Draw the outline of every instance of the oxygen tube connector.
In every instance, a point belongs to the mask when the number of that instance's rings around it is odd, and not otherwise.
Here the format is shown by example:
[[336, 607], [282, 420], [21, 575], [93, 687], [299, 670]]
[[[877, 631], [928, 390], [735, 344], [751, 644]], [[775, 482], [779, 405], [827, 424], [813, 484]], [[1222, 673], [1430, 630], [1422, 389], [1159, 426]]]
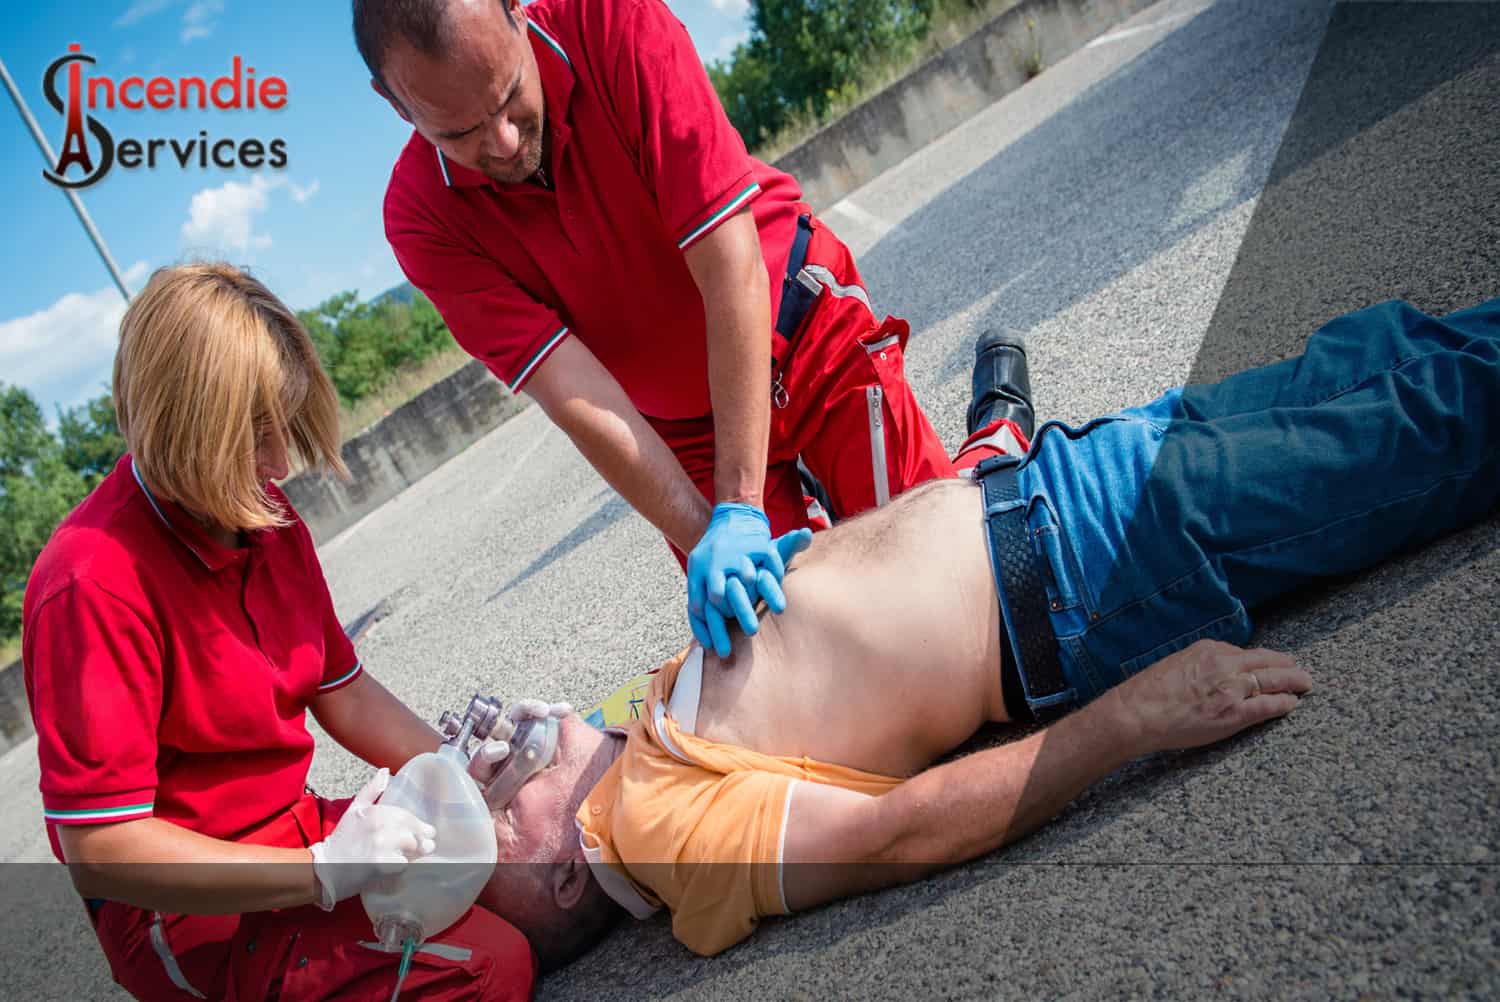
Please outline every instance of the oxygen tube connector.
[[405, 978], [408, 974], [414, 953], [423, 936], [421, 924], [415, 917], [405, 913], [382, 917], [375, 930], [380, 945], [386, 950], [395, 951], [399, 946], [402, 956], [398, 966], [396, 980], [391, 997], [391, 1002], [396, 1002]]
[[405, 941], [410, 940], [415, 944], [421, 942], [424, 937], [421, 922], [415, 915], [404, 911], [382, 916], [374, 928], [377, 940], [383, 950], [393, 952], [403, 947]]

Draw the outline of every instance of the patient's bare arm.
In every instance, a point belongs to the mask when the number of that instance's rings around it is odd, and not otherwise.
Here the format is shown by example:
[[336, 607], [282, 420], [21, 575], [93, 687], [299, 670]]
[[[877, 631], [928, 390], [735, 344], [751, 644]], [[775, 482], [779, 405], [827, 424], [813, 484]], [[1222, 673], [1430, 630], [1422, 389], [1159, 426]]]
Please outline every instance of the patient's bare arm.
[[[1311, 687], [1311, 678], [1285, 654], [1202, 641], [1159, 662], [1076, 713], [1029, 737], [930, 769], [879, 798], [804, 782], [795, 787], [785, 835], [784, 885], [788, 906], [795, 910], [875, 888], [905, 882], [992, 851], [1044, 824], [1090, 785], [1133, 758], [1156, 751], [1197, 746], [1222, 740], [1245, 728], [1288, 713]], [[860, 862], [862, 866], [797, 865]]]

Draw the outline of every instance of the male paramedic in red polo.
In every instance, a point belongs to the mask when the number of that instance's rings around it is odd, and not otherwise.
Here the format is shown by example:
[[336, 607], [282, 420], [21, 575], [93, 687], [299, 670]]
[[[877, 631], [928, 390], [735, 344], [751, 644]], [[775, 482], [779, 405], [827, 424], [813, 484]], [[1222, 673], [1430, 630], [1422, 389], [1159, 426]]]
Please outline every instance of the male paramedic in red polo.
[[754, 634], [757, 596], [779, 613], [785, 561], [806, 543], [808, 516], [796, 464], [799, 456], [825, 486], [839, 517], [866, 510], [926, 479], [954, 474], [945, 450], [904, 380], [902, 354], [909, 328], [899, 319], [876, 320], [849, 250], [810, 213], [793, 178], [751, 157], [727, 119], [685, 29], [660, 0], [354, 0], [354, 31], [375, 88], [415, 130], [393, 169], [384, 206], [387, 236], [405, 273], [436, 305], [459, 343], [512, 389], [530, 394], [609, 483], [673, 543], [688, 572], [690, 624], [698, 641], [728, 656], [727, 615]]

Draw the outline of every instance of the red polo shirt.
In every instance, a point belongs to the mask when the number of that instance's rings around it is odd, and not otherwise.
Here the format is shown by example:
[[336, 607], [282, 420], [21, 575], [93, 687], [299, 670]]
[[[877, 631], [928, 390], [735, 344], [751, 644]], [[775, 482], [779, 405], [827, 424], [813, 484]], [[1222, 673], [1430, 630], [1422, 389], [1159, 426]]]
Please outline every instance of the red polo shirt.
[[443, 158], [434, 146], [414, 133], [396, 163], [384, 203], [386, 234], [407, 277], [432, 299], [459, 343], [517, 392], [551, 351], [569, 334], [582, 340], [616, 377], [641, 413], [670, 420], [710, 413], [704, 309], [682, 252], [748, 203], [752, 207], [770, 279], [773, 318], [795, 229], [800, 192], [793, 178], [749, 156], [739, 135], [731, 126], [685, 29], [660, 0], [537, 0], [524, 9], [544, 91], [554, 191], [532, 183], [499, 184]]
[[[311, 700], [353, 682], [362, 669], [337, 619], [308, 531], [299, 518], [286, 528], [254, 532], [243, 549], [223, 548], [180, 508], [147, 492], [127, 455], [55, 532], [33, 568], [22, 609], [24, 677], [38, 739], [43, 805], [54, 854], [63, 859], [54, 826], [159, 817], [212, 837], [233, 840], [282, 812], [302, 796], [314, 745], [303, 718]], [[272, 498], [285, 505], [285, 497], [272, 486]]]

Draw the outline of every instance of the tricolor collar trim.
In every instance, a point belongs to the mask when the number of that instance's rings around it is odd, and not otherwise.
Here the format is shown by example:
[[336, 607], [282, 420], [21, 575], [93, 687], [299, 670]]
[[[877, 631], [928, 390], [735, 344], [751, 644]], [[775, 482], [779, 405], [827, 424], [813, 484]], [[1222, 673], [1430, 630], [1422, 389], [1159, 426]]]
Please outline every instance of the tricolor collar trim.
[[[570, 71], [572, 69], [571, 60], [558, 42], [542, 28], [528, 18], [527, 23], [529, 30], [536, 34], [565, 64]], [[434, 150], [443, 179], [446, 187], [453, 188], [454, 184], [446, 159], [440, 149], [434, 146]]]
[[131, 457], [131, 471], [138, 485], [154, 511], [163, 524], [175, 535], [176, 531], [167, 518], [141, 476], [134, 457]]
[[542, 28], [528, 18], [527, 24], [529, 29], [540, 37], [564, 62], [571, 70], [571, 60], [556, 40]]
[[181, 529], [173, 523], [145, 483], [133, 455], [130, 459], [132, 475], [157, 517], [172, 536], [183, 545], [211, 572], [218, 572], [239, 558], [239, 551], [229, 551], [208, 542], [196, 543], [187, 529]]

